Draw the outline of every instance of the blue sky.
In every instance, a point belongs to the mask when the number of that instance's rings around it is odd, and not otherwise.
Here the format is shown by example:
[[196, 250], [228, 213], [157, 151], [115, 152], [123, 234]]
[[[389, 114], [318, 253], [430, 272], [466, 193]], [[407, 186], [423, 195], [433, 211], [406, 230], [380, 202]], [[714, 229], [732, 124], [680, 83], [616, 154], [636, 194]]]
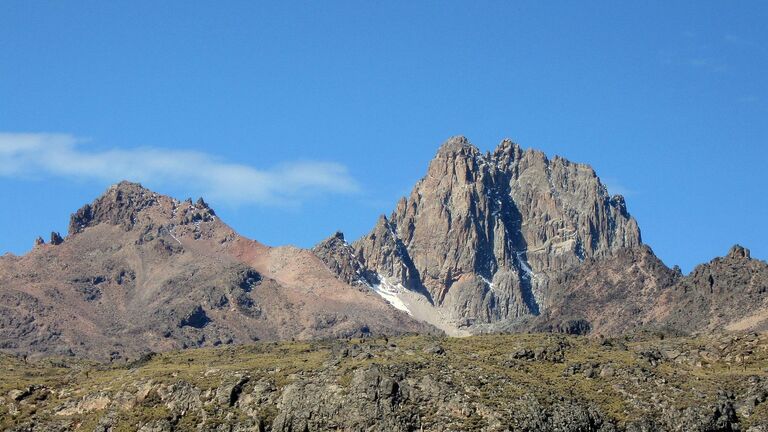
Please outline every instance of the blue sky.
[[644, 239], [668, 265], [680, 264], [684, 270], [722, 254], [737, 241], [752, 249], [753, 257], [768, 258], [768, 210], [766, 166], [768, 162], [768, 4], [764, 2], [533, 2], [346, 2], [192, 2], [8, 1], [0, 3], [0, 147], [25, 146], [26, 154], [0, 163], [0, 250], [24, 253], [37, 235], [66, 230], [69, 214], [98, 195], [117, 177], [135, 177], [154, 190], [180, 197], [205, 195], [217, 212], [241, 233], [269, 244], [310, 246], [340, 228], [351, 240], [365, 233], [421, 177], [440, 143], [451, 135], [465, 135], [482, 150], [493, 149], [503, 138], [592, 165], [613, 192], [625, 193], [630, 211], [639, 221]]

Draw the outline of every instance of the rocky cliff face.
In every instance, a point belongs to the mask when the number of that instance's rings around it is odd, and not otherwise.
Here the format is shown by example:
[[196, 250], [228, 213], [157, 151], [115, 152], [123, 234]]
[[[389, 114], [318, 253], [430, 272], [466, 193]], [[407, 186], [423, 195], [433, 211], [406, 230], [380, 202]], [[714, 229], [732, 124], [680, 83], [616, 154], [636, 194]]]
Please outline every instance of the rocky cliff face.
[[380, 277], [411, 291], [423, 292], [431, 302], [458, 323], [490, 322], [540, 313], [547, 306], [550, 281], [559, 274], [580, 265], [584, 260], [611, 256], [621, 249], [641, 245], [641, 237], [637, 223], [628, 213], [622, 196], [610, 196], [590, 166], [572, 163], [559, 157], [549, 159], [540, 151], [522, 149], [510, 141], [503, 141], [493, 153], [483, 154], [463, 137], [454, 137], [443, 144], [430, 164], [425, 177], [417, 183], [409, 197], [403, 198], [389, 218], [382, 217], [371, 232], [353, 244], [357, 260]]
[[0, 348], [16, 352], [113, 358], [139, 356], [141, 352], [291, 338], [338, 337], [365, 334], [436, 331], [388, 305], [370, 290], [362, 291], [337, 280], [310, 251], [293, 248], [270, 248], [240, 236], [220, 220], [204, 201], [181, 201], [154, 193], [136, 184], [123, 182], [72, 215], [68, 236], [34, 248], [29, 254], [21, 257], [6, 256], [0, 259]]
[[570, 271], [561, 273], [550, 282], [548, 299], [542, 315], [498, 326], [492, 330], [532, 331], [551, 331], [575, 334], [588, 334], [613, 335], [624, 334], [645, 328], [663, 325], [652, 318], [650, 312], [665, 291], [683, 277], [678, 271], [670, 269], [659, 260], [648, 246], [642, 246], [620, 249], [611, 256], [585, 259], [581, 265]]

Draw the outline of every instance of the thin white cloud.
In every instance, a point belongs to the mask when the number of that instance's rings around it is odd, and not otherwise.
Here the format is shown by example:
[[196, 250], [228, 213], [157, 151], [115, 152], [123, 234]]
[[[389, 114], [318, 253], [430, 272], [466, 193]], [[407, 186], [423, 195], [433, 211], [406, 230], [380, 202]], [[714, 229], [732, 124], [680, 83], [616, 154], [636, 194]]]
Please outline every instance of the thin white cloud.
[[194, 151], [153, 148], [116, 149], [104, 151], [89, 151], [77, 137], [66, 134], [42, 134], [0, 133], [0, 176], [20, 178], [40, 178], [55, 177], [112, 182], [131, 180], [155, 187], [164, 186], [181, 187], [187, 190], [192, 189], [211, 199], [232, 204], [295, 205], [306, 199], [324, 194], [349, 194], [359, 191], [358, 184], [350, 175], [346, 167], [337, 163], [308, 161], [287, 163], [268, 169], [224, 161], [212, 155]]
[[633, 195], [635, 192], [629, 188], [626, 187], [622, 184], [617, 179], [610, 177], [603, 177], [601, 180], [612, 196], [617, 194], [626, 197]]

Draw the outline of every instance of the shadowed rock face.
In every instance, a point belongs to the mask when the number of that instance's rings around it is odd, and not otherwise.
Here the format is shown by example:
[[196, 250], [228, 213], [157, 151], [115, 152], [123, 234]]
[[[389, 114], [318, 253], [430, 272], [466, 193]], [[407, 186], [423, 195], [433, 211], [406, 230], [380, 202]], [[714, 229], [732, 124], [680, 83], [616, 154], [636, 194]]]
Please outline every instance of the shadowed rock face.
[[768, 263], [750, 258], [749, 251], [737, 245], [724, 257], [716, 258], [709, 263], [697, 266], [692, 273], [684, 277], [678, 269], [670, 269], [661, 262], [646, 245], [620, 250], [612, 256], [587, 260], [572, 271], [561, 274], [550, 282], [550, 295], [544, 312], [539, 316], [482, 327], [482, 331], [551, 331], [583, 334], [585, 329], [592, 334], [614, 335], [630, 333], [645, 328], [653, 328], [676, 334], [696, 333], [705, 334], [715, 331], [762, 331], [768, 329]]
[[137, 357], [141, 352], [291, 338], [342, 337], [364, 333], [387, 334], [436, 331], [395, 309], [368, 290], [362, 291], [337, 280], [310, 251], [293, 248], [271, 248], [242, 237], [220, 221], [204, 201], [181, 201], [154, 193], [134, 183], [122, 182], [72, 215], [69, 234], [64, 240], [55, 236], [50, 244], [41, 243], [25, 256], [0, 256], [0, 348], [16, 352], [84, 356], [102, 358]]
[[394, 280], [409, 289], [426, 291], [434, 303], [455, 318], [487, 322], [539, 313], [546, 307], [549, 281], [562, 272], [578, 266], [583, 260], [611, 256], [623, 248], [640, 246], [641, 238], [637, 223], [629, 216], [622, 196], [610, 196], [591, 168], [556, 157], [550, 160], [541, 152], [523, 149], [510, 141], [503, 141], [493, 153], [482, 154], [463, 137], [454, 137], [443, 144], [430, 164], [425, 177], [417, 183], [409, 197], [403, 198], [389, 218], [382, 217], [371, 232], [353, 244], [359, 261], [380, 275]]

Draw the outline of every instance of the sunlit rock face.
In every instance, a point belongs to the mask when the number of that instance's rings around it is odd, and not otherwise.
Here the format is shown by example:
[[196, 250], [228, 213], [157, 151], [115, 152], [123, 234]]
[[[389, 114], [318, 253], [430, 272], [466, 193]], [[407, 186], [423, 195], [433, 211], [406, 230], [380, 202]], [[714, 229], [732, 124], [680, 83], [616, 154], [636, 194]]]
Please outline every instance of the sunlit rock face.
[[483, 154], [463, 137], [453, 137], [443, 144], [429, 165], [426, 175], [417, 183], [408, 197], [401, 200], [389, 218], [382, 217], [371, 232], [353, 244], [358, 260], [375, 273], [401, 284], [407, 289], [423, 293], [432, 303], [457, 322], [487, 322], [538, 314], [546, 307], [549, 283], [557, 274], [580, 265], [585, 259], [611, 256], [621, 249], [641, 245], [641, 237], [637, 223], [627, 212], [623, 197], [610, 195], [591, 167], [556, 157], [550, 159], [540, 151], [523, 149], [506, 139], [491, 153]]

